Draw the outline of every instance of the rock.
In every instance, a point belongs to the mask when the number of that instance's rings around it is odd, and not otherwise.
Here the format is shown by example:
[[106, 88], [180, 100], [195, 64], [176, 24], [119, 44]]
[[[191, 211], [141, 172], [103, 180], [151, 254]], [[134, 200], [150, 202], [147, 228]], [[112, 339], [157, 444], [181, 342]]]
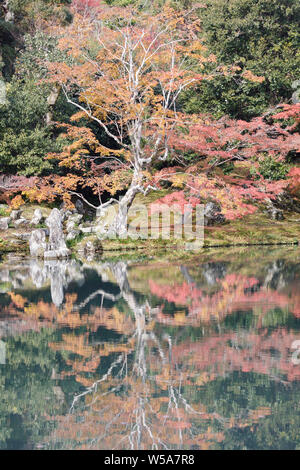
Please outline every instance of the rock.
[[58, 401], [58, 402], [63, 403], [65, 401], [65, 397], [64, 393], [61, 388], [62, 387], [56, 386], [53, 387], [53, 392], [56, 397]]
[[61, 216], [62, 218], [62, 222], [63, 222], [69, 218], [73, 213], [73, 211], [70, 211], [72, 210], [61, 208], [63, 209], [60, 209]]
[[284, 191], [277, 196], [275, 201], [273, 201], [273, 205], [278, 209], [289, 212], [296, 212], [300, 213], [300, 205], [291, 195]]
[[211, 202], [210, 202], [205, 205], [204, 210], [204, 225], [207, 226], [216, 225], [225, 223], [225, 218], [223, 214], [221, 212], [220, 206], [215, 203]]
[[30, 221], [24, 218], [20, 218], [20, 219], [14, 221], [14, 224], [16, 228], [29, 225]]
[[88, 227], [79, 226], [79, 229], [81, 232], [86, 234], [93, 233], [96, 231], [95, 227], [90, 226]]
[[75, 207], [76, 209], [79, 214], [84, 214], [85, 212], [85, 210], [83, 202], [79, 199], [77, 199], [75, 203]]
[[45, 233], [42, 229], [37, 229], [32, 232], [30, 236], [29, 243], [29, 247], [31, 256], [36, 257], [43, 257], [44, 253], [46, 249], [46, 240]]
[[39, 225], [44, 219], [42, 212], [38, 207], [34, 212], [32, 220], [30, 221], [30, 225], [35, 226]]
[[14, 236], [22, 240], [29, 240], [31, 236], [32, 232], [27, 232], [23, 233], [13, 233], [13, 237]]
[[82, 220], [83, 216], [84, 215], [78, 214], [73, 214], [69, 216], [67, 220], [67, 225], [70, 222], [75, 222], [73, 223], [77, 224]]
[[62, 249], [50, 250], [46, 250], [44, 253], [44, 259], [47, 260], [51, 260], [68, 258], [69, 257], [71, 253], [69, 249], [65, 248], [60, 248]]
[[92, 239], [94, 240], [88, 240], [83, 246], [83, 252], [87, 255], [93, 254], [97, 252], [97, 253], [101, 253], [103, 252], [103, 248], [100, 240], [96, 239]]
[[95, 254], [95, 246], [93, 242], [91, 241], [87, 241], [84, 247], [84, 255], [88, 262], [89, 260], [89, 262], [93, 261]]
[[67, 248], [64, 237], [62, 223], [62, 218], [61, 214], [59, 210], [55, 208], [51, 211], [50, 215], [46, 220], [46, 224], [50, 231], [49, 240], [44, 256], [45, 259], [51, 259], [64, 258], [68, 257], [71, 253], [69, 249]]
[[9, 224], [11, 219], [9, 218], [11, 217], [4, 217], [0, 218], [0, 230], [7, 230], [8, 228], [8, 224]]
[[274, 206], [273, 205], [269, 205], [267, 208], [267, 212], [271, 219], [276, 220], [284, 220], [283, 210], [278, 209]]
[[85, 245], [85, 251], [91, 252], [95, 251], [95, 247], [93, 242], [91, 241], [87, 241]]
[[67, 221], [66, 230], [68, 233], [74, 230], [75, 229], [75, 225], [76, 225], [74, 221], [69, 221], [68, 223]]
[[80, 231], [75, 229], [73, 230], [71, 230], [67, 235], [66, 239], [67, 241], [71, 241], [75, 239], [76, 239], [76, 238], [80, 233]]
[[10, 214], [10, 217], [12, 221], [14, 221], [21, 218], [22, 212], [22, 210], [12, 210]]

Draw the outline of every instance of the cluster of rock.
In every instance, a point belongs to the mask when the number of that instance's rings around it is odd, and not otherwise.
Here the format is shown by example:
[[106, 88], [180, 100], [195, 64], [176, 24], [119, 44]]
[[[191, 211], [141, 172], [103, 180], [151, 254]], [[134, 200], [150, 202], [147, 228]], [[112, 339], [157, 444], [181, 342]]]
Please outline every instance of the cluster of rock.
[[[31, 256], [39, 258], [42, 257], [46, 260], [55, 259], [64, 259], [71, 255], [71, 251], [67, 248], [66, 241], [73, 241], [82, 233], [90, 233], [94, 232], [94, 227], [90, 226], [86, 227], [82, 224], [83, 214], [78, 212], [80, 208], [78, 204], [75, 210], [71, 210], [62, 208], [61, 210], [53, 209], [50, 215], [45, 221], [47, 227], [49, 232], [49, 236], [48, 243], [46, 240], [47, 234], [44, 229], [38, 229], [33, 231], [30, 236], [29, 243]], [[95, 252], [95, 248], [92, 242], [87, 241], [84, 247], [84, 255], [91, 258]], [[64, 234], [64, 228], [65, 226], [66, 238]]]
[[[77, 200], [74, 210], [67, 209], [62, 206], [61, 209], [53, 209], [48, 218], [44, 217], [41, 209], [37, 208], [34, 213], [31, 219], [24, 217], [22, 210], [13, 210], [8, 217], [0, 217], [0, 231], [7, 231], [10, 227], [19, 230], [11, 235], [17, 240], [29, 242], [30, 255], [35, 258], [44, 258], [45, 260], [66, 258], [72, 254], [65, 243], [76, 239], [81, 234], [88, 234], [96, 231], [94, 226], [83, 223], [83, 218], [86, 211], [81, 201]], [[84, 248], [88, 256], [93, 255], [95, 250], [91, 242], [87, 242]]]
[[39, 258], [43, 257], [45, 260], [54, 259], [60, 259], [67, 258], [71, 253], [69, 249], [67, 248], [63, 231], [62, 218], [61, 212], [58, 209], [54, 208], [45, 222], [49, 230], [49, 238], [47, 243], [46, 238], [46, 234], [44, 229], [37, 229], [32, 232], [29, 239], [29, 247], [31, 256]]
[[13, 210], [9, 217], [0, 217], [0, 230], [7, 230], [11, 226], [15, 228], [26, 227], [35, 227], [44, 222], [44, 217], [40, 209], [36, 209], [31, 220], [26, 219], [22, 214], [23, 214], [22, 210]]

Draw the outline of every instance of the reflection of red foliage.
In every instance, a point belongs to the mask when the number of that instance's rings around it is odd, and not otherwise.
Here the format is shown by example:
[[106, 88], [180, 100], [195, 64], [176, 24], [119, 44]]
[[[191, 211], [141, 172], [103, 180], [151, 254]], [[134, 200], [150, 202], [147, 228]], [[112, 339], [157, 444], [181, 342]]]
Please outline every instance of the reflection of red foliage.
[[284, 329], [278, 329], [269, 335], [267, 330], [261, 331], [259, 335], [252, 332], [242, 331], [234, 333], [230, 332], [219, 336], [207, 337], [200, 341], [193, 343], [189, 342], [173, 347], [173, 359], [183, 364], [183, 367], [188, 367], [190, 361], [198, 369], [207, 373], [211, 381], [221, 374], [226, 374], [233, 371], [238, 370], [245, 372], [253, 372], [273, 376], [274, 379], [286, 380], [291, 381], [296, 380], [300, 380], [300, 367], [293, 364], [291, 356], [291, 346], [295, 340], [299, 339], [299, 336]]
[[[194, 284], [185, 282], [181, 284], [175, 284], [168, 286], [160, 285], [149, 279], [149, 285], [151, 293], [169, 302], [173, 302], [178, 305], [188, 308], [188, 316], [185, 321], [193, 323], [199, 321], [208, 322], [213, 319], [219, 319], [223, 318], [228, 314], [238, 311], [247, 311], [254, 307], [259, 308], [263, 315], [273, 308], [287, 308], [296, 316], [300, 317], [300, 299], [296, 285], [291, 293], [281, 293], [277, 291], [273, 291], [266, 287], [262, 287], [256, 290], [254, 286], [259, 286], [259, 282], [256, 278], [233, 274], [228, 274], [225, 278], [219, 281], [218, 287], [218, 291], [212, 294], [207, 294], [204, 289], [199, 289]], [[160, 321], [167, 323], [173, 322], [174, 320], [165, 316], [160, 313]]]

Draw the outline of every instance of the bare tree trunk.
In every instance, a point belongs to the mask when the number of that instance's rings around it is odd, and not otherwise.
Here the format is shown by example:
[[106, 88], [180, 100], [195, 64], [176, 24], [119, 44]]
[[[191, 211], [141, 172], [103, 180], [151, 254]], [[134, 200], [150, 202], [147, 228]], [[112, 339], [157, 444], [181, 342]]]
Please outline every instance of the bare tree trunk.
[[119, 203], [118, 213], [115, 220], [115, 226], [116, 234], [120, 237], [125, 236], [127, 232], [127, 220], [128, 212], [134, 200], [136, 195], [141, 192], [142, 187], [142, 183], [141, 185], [143, 175], [141, 170], [135, 170], [131, 184], [128, 190]]
[[46, 115], [46, 125], [48, 126], [52, 124], [53, 123], [53, 119], [54, 107], [56, 103], [59, 96], [60, 90], [60, 86], [56, 85], [54, 85], [47, 99], [48, 107], [49, 107], [48, 111]]

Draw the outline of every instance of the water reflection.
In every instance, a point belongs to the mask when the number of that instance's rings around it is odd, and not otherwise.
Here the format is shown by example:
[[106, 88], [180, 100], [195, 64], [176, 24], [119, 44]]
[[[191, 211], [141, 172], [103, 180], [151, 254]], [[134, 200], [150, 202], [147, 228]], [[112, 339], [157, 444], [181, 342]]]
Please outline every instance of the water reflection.
[[126, 262], [98, 262], [82, 263], [74, 260], [42, 263], [27, 261], [3, 264], [0, 268], [0, 336], [6, 345], [6, 364], [0, 367], [0, 388], [3, 392], [0, 407], [0, 448], [193, 449], [295, 448], [300, 445], [299, 383], [300, 367], [293, 359], [293, 343], [300, 338], [299, 250], [287, 250], [279, 252], [221, 254], [215, 253], [189, 265], [137, 264]]

